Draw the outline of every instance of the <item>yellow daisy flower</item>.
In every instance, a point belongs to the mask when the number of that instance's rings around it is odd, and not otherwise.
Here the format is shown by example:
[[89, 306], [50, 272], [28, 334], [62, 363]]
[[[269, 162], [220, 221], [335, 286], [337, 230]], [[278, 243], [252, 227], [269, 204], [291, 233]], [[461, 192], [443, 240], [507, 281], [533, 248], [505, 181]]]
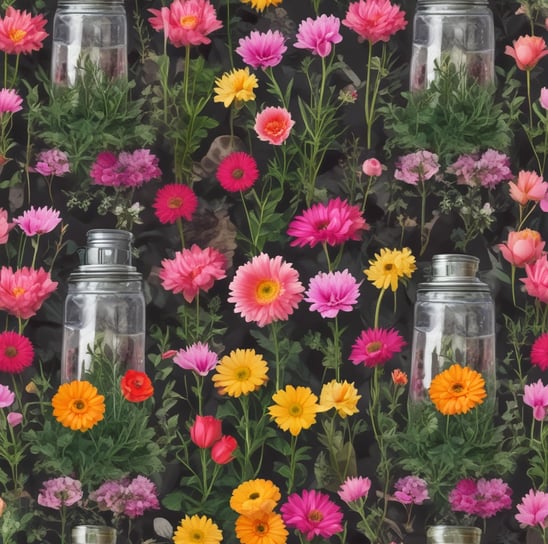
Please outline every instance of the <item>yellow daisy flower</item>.
[[464, 414], [483, 402], [487, 395], [485, 387], [485, 381], [480, 373], [468, 367], [457, 364], [453, 365], [433, 378], [429, 390], [429, 394], [431, 399], [438, 411], [445, 415], [451, 415]]
[[266, 363], [260, 354], [256, 354], [255, 350], [251, 349], [238, 349], [233, 351], [228, 355], [223, 357], [216, 367], [216, 374], [212, 375], [212, 380], [220, 394], [226, 394], [232, 397], [238, 397], [243, 394], [245, 395], [256, 390], [266, 383], [268, 379], [268, 368]]
[[372, 282], [377, 289], [387, 289], [389, 286], [393, 292], [397, 291], [399, 280], [402, 278], [410, 278], [412, 274], [416, 269], [415, 258], [408, 247], [401, 250], [390, 250], [382, 247], [379, 254], [375, 254], [375, 259], [369, 261], [370, 267], [364, 270], [368, 280]]
[[318, 398], [309, 387], [298, 386], [296, 388], [291, 385], [287, 385], [286, 388], [278, 391], [272, 397], [275, 404], [268, 408], [270, 416], [274, 419], [277, 425], [284, 431], [288, 430], [293, 436], [297, 436], [302, 430], [310, 427], [316, 420], [316, 412], [324, 411], [317, 402]]
[[248, 517], [262, 517], [264, 514], [272, 512], [281, 498], [280, 490], [272, 481], [263, 479], [254, 479], [242, 483], [233, 491], [230, 501], [230, 507], [239, 514]]
[[215, 80], [217, 87], [213, 90], [215, 91], [214, 102], [222, 102], [227, 109], [233, 101], [240, 102], [250, 101], [255, 99], [254, 89], [258, 87], [258, 81], [255, 75], [250, 73], [248, 66], [243, 69], [235, 69], [228, 73], [224, 73], [222, 77]]
[[341, 383], [333, 380], [323, 385], [320, 395], [319, 405], [326, 410], [334, 408], [337, 410], [339, 416], [343, 419], [352, 414], [358, 413], [357, 403], [361, 397], [354, 385], [345, 381]]
[[240, 0], [245, 4], [251, 4], [251, 7], [258, 11], [262, 11], [266, 8], [272, 5], [277, 6], [282, 3], [282, 0]]
[[222, 540], [222, 532], [214, 522], [209, 517], [194, 515], [190, 518], [187, 514], [184, 519], [182, 519], [173, 536], [173, 540], [174, 544], [219, 544]]
[[87, 381], [80, 381], [76, 380], [71, 382], [60, 385], [57, 392], [52, 398], [53, 416], [64, 426], [74, 430], [78, 430], [84, 432], [88, 430], [103, 419], [105, 410], [104, 396], [98, 394], [97, 388]]
[[242, 515], [236, 520], [235, 529], [236, 535], [242, 544], [285, 544], [288, 536], [288, 532], [281, 516], [278, 513], [272, 512], [265, 514], [259, 518], [252, 518]]

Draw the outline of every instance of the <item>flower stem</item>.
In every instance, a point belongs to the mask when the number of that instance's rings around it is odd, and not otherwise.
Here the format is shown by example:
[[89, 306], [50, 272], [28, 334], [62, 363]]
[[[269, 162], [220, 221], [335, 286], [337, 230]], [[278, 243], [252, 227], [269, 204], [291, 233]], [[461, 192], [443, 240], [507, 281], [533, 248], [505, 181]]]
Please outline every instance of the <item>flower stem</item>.
[[379, 321], [381, 302], [386, 291], [386, 288], [382, 288], [380, 292], [378, 298], [375, 311], [374, 322], [374, 328], [378, 328], [379, 326]]

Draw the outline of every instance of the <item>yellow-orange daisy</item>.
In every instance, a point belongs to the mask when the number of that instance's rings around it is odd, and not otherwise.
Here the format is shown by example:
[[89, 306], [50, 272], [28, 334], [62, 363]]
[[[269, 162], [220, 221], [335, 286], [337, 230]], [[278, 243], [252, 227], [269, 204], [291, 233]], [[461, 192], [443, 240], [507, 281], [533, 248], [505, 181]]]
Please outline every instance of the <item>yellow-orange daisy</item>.
[[288, 536], [288, 532], [280, 514], [274, 512], [270, 512], [259, 518], [253, 518], [245, 516], [241, 516], [236, 520], [235, 529], [236, 535], [242, 544], [285, 544]]
[[389, 286], [393, 292], [397, 290], [400, 279], [410, 278], [412, 274], [416, 269], [415, 258], [408, 247], [401, 250], [392, 250], [381, 247], [380, 254], [375, 254], [375, 259], [369, 261], [370, 267], [364, 270], [368, 280], [374, 284], [378, 289], [387, 289]]
[[222, 532], [217, 525], [211, 519], [206, 516], [192, 515], [191, 517], [187, 515], [181, 521], [173, 536], [173, 540], [174, 544], [219, 544], [222, 540]]
[[227, 109], [233, 102], [243, 102], [250, 101], [255, 99], [254, 89], [258, 87], [258, 82], [257, 77], [249, 72], [249, 67], [241, 69], [235, 69], [223, 75], [215, 80], [216, 86], [214, 90], [215, 94], [214, 98], [214, 102], [222, 102]]
[[354, 385], [346, 381], [342, 382], [338, 382], [333, 380], [323, 385], [320, 395], [319, 405], [326, 410], [336, 409], [339, 416], [344, 419], [348, 416], [358, 412], [357, 403], [361, 397]]
[[262, 517], [264, 514], [272, 512], [281, 498], [281, 494], [279, 489], [272, 481], [260, 478], [246, 481], [239, 485], [232, 493], [230, 501], [230, 507], [239, 514], [248, 517]]
[[258, 11], [264, 11], [264, 9], [272, 5], [277, 6], [282, 3], [282, 0], [240, 0], [245, 4], [250, 4], [252, 8], [256, 9]]
[[242, 395], [246, 395], [261, 387], [268, 379], [268, 367], [261, 355], [256, 353], [254, 349], [238, 349], [233, 351], [228, 355], [223, 357], [216, 367], [216, 374], [212, 375], [212, 380], [219, 393], [228, 395], [236, 398]]

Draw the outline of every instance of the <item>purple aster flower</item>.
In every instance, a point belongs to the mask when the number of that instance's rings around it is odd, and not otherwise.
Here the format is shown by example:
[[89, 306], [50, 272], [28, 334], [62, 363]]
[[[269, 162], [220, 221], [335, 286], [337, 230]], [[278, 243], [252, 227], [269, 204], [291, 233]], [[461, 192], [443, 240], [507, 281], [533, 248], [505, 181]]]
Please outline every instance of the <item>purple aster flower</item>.
[[54, 148], [54, 149], [47, 150], [40, 152], [37, 156], [37, 161], [33, 170], [45, 176], [55, 175], [59, 177], [70, 172], [70, 166], [67, 154], [59, 149]]
[[354, 502], [367, 496], [371, 486], [371, 481], [368, 477], [347, 477], [338, 490], [338, 494], [341, 500], [347, 504]]
[[285, 39], [282, 33], [277, 31], [268, 30], [265, 34], [258, 31], [252, 31], [250, 35], [239, 40], [239, 47], [234, 51], [241, 56], [243, 61], [255, 69], [259, 68], [263, 69], [276, 66], [282, 61], [282, 55], [286, 52], [287, 48], [284, 44]]
[[332, 45], [342, 41], [342, 37], [339, 31], [340, 25], [340, 21], [336, 16], [323, 14], [315, 19], [308, 18], [301, 22], [296, 36], [297, 40], [293, 47], [304, 49], [309, 49], [312, 53], [321, 57], [326, 57], [331, 53]]
[[35, 208], [31, 206], [30, 210], [25, 211], [22, 215], [14, 219], [14, 224], [18, 225], [25, 234], [30, 237], [51, 232], [62, 221], [59, 215], [59, 211], [46, 207]]
[[548, 386], [545, 386], [540, 378], [536, 383], [524, 386], [523, 403], [533, 408], [533, 416], [536, 420], [540, 421], [544, 420], [548, 410]]
[[39, 493], [37, 502], [42, 506], [58, 510], [65, 506], [71, 506], [79, 502], [83, 496], [82, 486], [80, 481], [69, 477], [60, 477], [45, 481], [42, 488]]
[[420, 505], [429, 498], [428, 489], [426, 481], [416, 476], [411, 475], [399, 479], [395, 482], [394, 486], [396, 490], [393, 496], [395, 500], [403, 504], [411, 504]]
[[15, 395], [7, 385], [0, 384], [0, 408], [4, 408], [8, 407], [12, 405], [15, 399]]
[[409, 184], [414, 185], [425, 182], [437, 174], [440, 168], [437, 155], [426, 150], [422, 150], [417, 152], [411, 153], [400, 157], [396, 164], [396, 170], [394, 174], [395, 178]]
[[208, 345], [200, 342], [190, 345], [188, 348], [178, 351], [173, 360], [175, 364], [186, 370], [191, 370], [202, 376], [206, 376], [218, 363], [218, 358], [217, 354], [211, 351]]
[[0, 91], [0, 116], [5, 113], [14, 113], [20, 111], [22, 108], [22, 99], [19, 95], [16, 90], [12, 89], [2, 88]]
[[314, 277], [310, 281], [305, 300], [311, 303], [310, 311], [317, 311], [325, 318], [329, 318], [336, 317], [340, 311], [351, 311], [359, 296], [359, 284], [353, 276], [346, 270], [326, 273], [320, 272]]

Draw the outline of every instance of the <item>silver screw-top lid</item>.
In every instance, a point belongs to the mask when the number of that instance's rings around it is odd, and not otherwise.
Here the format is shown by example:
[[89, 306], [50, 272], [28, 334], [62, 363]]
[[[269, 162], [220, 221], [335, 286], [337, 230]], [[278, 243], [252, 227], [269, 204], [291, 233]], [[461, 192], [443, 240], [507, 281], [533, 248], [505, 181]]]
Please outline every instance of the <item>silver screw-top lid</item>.
[[87, 232], [87, 246], [83, 256], [84, 260], [83, 264], [92, 265], [124, 265], [131, 266], [132, 262], [131, 252], [133, 237], [132, 233], [127, 231], [115, 229], [94, 229]]
[[111, 527], [96, 525], [81, 525], [73, 527], [71, 534], [73, 544], [114, 544], [116, 541], [116, 530]]
[[428, 527], [426, 535], [427, 544], [479, 544], [482, 532], [480, 528], [471, 526], [450, 526], [441, 525]]
[[476, 256], [457, 254], [439, 254], [432, 257], [431, 274], [430, 281], [418, 285], [418, 290], [466, 290], [489, 291], [489, 286], [478, 279], [477, 276], [479, 260]]

